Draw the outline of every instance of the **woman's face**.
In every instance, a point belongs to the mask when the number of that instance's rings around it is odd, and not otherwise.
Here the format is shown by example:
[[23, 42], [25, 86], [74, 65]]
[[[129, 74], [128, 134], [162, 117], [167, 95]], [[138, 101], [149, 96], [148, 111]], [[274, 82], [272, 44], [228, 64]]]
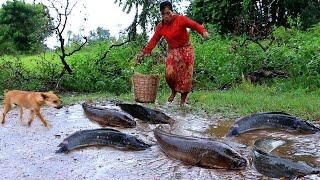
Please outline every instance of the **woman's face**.
[[170, 23], [172, 21], [173, 13], [167, 6], [163, 11], [161, 11], [162, 20], [166, 23]]

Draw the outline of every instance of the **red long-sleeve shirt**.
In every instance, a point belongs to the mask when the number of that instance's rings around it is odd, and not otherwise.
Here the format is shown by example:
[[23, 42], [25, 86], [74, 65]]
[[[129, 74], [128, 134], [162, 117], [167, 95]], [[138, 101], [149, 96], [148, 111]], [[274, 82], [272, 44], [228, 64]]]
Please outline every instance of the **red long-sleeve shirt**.
[[161, 38], [162, 36], [167, 41], [169, 48], [175, 48], [180, 47], [186, 45], [189, 41], [189, 33], [188, 33], [186, 28], [190, 28], [196, 31], [200, 34], [202, 35], [206, 30], [203, 26], [185, 16], [179, 15], [173, 15], [173, 18], [170, 24], [168, 24], [160, 22], [157, 26], [154, 34], [143, 51], [144, 54], [150, 54], [153, 49]]

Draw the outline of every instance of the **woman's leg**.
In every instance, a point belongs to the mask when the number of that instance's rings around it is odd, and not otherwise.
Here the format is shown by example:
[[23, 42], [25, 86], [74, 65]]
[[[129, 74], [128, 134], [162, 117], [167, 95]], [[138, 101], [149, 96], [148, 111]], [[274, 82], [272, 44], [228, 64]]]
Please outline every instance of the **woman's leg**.
[[172, 90], [171, 94], [168, 99], [168, 102], [172, 102], [174, 99], [177, 93], [178, 92], [172, 89], [171, 92]]
[[186, 100], [188, 93], [189, 92], [184, 92], [186, 93], [181, 93], [181, 98], [180, 105], [185, 105], [186, 104]]

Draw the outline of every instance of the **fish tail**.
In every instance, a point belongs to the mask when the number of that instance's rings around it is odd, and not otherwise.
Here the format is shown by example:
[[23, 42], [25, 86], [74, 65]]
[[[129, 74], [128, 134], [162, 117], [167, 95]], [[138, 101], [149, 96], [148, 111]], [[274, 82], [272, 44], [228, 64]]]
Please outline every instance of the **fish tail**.
[[63, 146], [56, 151], [54, 152], [57, 154], [61, 153], [65, 153], [69, 152], [68, 148], [65, 146]]

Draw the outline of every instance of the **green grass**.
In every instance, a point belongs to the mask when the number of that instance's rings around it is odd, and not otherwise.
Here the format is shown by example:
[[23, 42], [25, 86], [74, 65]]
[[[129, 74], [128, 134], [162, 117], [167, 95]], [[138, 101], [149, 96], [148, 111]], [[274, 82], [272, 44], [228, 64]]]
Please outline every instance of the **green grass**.
[[[308, 120], [315, 120], [320, 118], [320, 113], [319, 109], [320, 105], [320, 98], [318, 98], [320, 94], [320, 90], [309, 92], [303, 89], [299, 89], [288, 91], [283, 91], [279, 90], [275, 87], [257, 86], [247, 83], [243, 83], [243, 84], [235, 88], [223, 91], [215, 90], [217, 91], [198, 91], [190, 93], [188, 102], [191, 107], [190, 110], [193, 112], [200, 112], [200, 110], [204, 110], [210, 114], [218, 113], [228, 118], [232, 118], [258, 112], [277, 111], [285, 112], [302, 118]], [[96, 101], [109, 99], [110, 100], [121, 100], [131, 102], [135, 101], [134, 100], [133, 94], [123, 94], [118, 96], [108, 93], [96, 93], [92, 94], [65, 94], [61, 96], [65, 104], [71, 104], [87, 100], [92, 100]], [[159, 92], [157, 98], [158, 104], [163, 105], [166, 101], [167, 97], [170, 93], [168, 89]], [[178, 101], [180, 97], [178, 94], [177, 99]]]
[[239, 87], [224, 91], [197, 92], [191, 93], [190, 99], [194, 105], [202, 108], [209, 112], [221, 113], [225, 115], [230, 117], [237, 116], [241, 116], [249, 114], [258, 112], [275, 111], [279, 111], [288, 113], [306, 119], [310, 120], [314, 120], [320, 118], [320, 114], [319, 109], [320, 102], [319, 95], [320, 91], [307, 92], [307, 91], [299, 89], [294, 91], [287, 92], [283, 92], [279, 91], [275, 88], [273, 88], [262, 86], [256, 86], [248, 84], [244, 84]]

